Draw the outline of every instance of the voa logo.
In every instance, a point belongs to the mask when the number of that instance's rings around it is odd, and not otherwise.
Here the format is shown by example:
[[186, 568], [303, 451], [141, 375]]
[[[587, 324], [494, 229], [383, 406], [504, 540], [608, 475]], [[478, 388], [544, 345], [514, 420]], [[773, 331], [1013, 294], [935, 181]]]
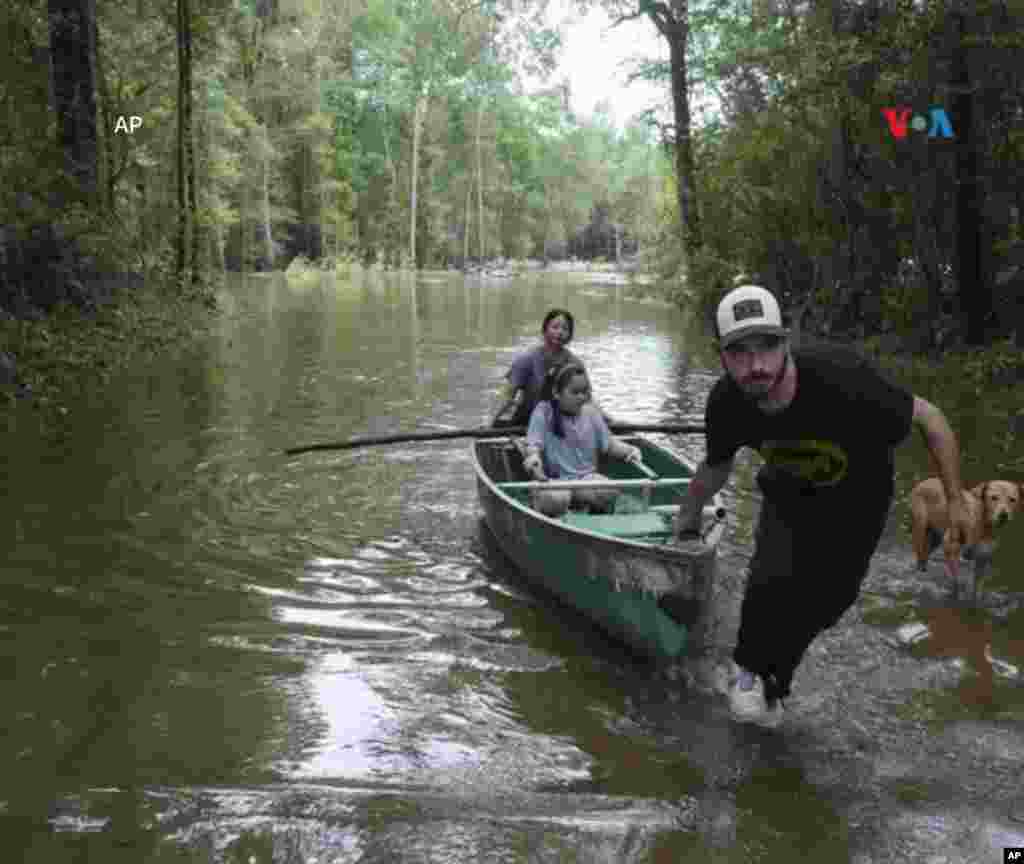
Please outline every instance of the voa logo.
[[928, 110], [928, 116], [919, 113], [912, 116], [912, 108], [900, 106], [881, 109], [886, 119], [893, 137], [900, 139], [906, 138], [909, 127], [918, 132], [928, 131], [928, 138], [940, 137], [947, 138], [953, 138], [953, 130], [948, 116], [942, 107], [934, 107]]

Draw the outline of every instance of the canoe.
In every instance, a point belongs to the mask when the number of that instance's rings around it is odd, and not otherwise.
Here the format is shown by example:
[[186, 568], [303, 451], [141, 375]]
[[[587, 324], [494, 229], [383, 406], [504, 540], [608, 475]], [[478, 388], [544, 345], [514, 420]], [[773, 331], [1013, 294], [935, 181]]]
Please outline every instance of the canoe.
[[[703, 538], [678, 544], [672, 542], [671, 518], [677, 507], [679, 497], [695, 468], [676, 454], [643, 437], [625, 437], [626, 441], [641, 448], [647, 472], [613, 459], [599, 468], [619, 489], [614, 513], [601, 515], [572, 511], [559, 518], [546, 517], [529, 506], [530, 489], [539, 487], [522, 469], [522, 457], [512, 438], [474, 441], [472, 450], [478, 493], [488, 528], [502, 550], [531, 581], [568, 604], [643, 657], [667, 664], [696, 652], [705, 640], [719, 542], [724, 530], [724, 510], [718, 495], [705, 510]], [[572, 488], [588, 481], [552, 481], [544, 483], [545, 488]]]

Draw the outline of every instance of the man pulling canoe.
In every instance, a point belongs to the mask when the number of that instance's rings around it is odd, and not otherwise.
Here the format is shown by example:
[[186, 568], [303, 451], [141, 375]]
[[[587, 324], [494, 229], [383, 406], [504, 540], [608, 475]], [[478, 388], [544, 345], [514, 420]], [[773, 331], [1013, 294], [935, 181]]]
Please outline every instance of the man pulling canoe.
[[791, 347], [775, 296], [761, 286], [745, 285], [730, 291], [719, 303], [716, 318], [717, 341], [724, 373], [713, 388], [705, 407], [706, 455], [681, 502], [676, 537], [684, 541], [699, 532], [702, 507], [728, 480], [739, 447], [757, 449], [766, 460], [756, 479], [764, 495], [741, 613], [741, 618], [730, 678], [729, 705], [736, 720], [778, 726], [795, 671], [812, 639], [835, 624], [856, 599], [885, 524], [894, 491], [893, 450], [916, 424], [940, 471], [950, 509], [951, 529], [966, 538], [969, 516], [962, 505], [958, 443], [940, 409], [888, 380], [876, 366], [849, 348], [833, 345]]

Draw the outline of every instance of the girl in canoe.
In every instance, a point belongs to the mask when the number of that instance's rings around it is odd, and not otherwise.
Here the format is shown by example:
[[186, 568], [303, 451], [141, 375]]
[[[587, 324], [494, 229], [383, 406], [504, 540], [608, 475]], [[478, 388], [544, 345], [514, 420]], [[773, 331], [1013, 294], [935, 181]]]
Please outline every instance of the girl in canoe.
[[[524, 467], [535, 479], [542, 480], [552, 477], [571, 480], [586, 479], [601, 480], [607, 478], [597, 472], [598, 456], [606, 454], [634, 464], [640, 464], [642, 456], [640, 449], [624, 442], [611, 435], [601, 411], [590, 399], [590, 387], [587, 374], [581, 363], [569, 363], [551, 371], [544, 388], [543, 399], [535, 407], [530, 418]], [[566, 512], [572, 504], [598, 513], [610, 510], [618, 493], [613, 489], [581, 490], [540, 490], [533, 496], [533, 506], [546, 516], [557, 517]]]
[[[574, 318], [567, 310], [555, 308], [550, 310], [544, 318], [541, 330], [543, 339], [542, 344], [517, 357], [506, 376], [507, 382], [502, 392], [501, 405], [492, 422], [492, 426], [526, 426], [534, 408], [541, 398], [541, 393], [547, 373], [556, 366], [573, 363], [583, 366], [582, 361], [566, 347], [573, 337], [574, 327]], [[502, 418], [503, 413], [515, 403], [518, 395], [519, 400], [510, 418]]]

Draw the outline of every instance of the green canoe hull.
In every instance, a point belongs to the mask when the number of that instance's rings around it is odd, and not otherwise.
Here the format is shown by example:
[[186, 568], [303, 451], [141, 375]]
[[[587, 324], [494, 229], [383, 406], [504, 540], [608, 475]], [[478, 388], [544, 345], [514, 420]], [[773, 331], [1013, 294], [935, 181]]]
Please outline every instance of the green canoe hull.
[[[560, 519], [548, 518], [528, 506], [526, 493], [510, 493], [496, 485], [501, 482], [525, 480], [517, 452], [509, 441], [475, 441], [473, 451], [479, 496], [486, 524], [504, 553], [534, 582], [587, 617], [638, 654], [659, 662], [672, 662], [697, 651], [704, 639], [717, 559], [717, 545], [723, 530], [721, 523], [714, 525], [703, 540], [677, 545], [666, 543], [670, 535], [667, 521], [651, 511], [623, 516], [594, 516], [572, 513]], [[628, 439], [643, 449], [645, 464], [664, 478], [692, 476], [693, 468], [668, 451], [646, 439]], [[656, 489], [650, 503], [666, 505], [677, 501], [678, 489]], [[604, 473], [617, 479], [635, 476], [630, 467], [620, 463], [604, 466]]]

